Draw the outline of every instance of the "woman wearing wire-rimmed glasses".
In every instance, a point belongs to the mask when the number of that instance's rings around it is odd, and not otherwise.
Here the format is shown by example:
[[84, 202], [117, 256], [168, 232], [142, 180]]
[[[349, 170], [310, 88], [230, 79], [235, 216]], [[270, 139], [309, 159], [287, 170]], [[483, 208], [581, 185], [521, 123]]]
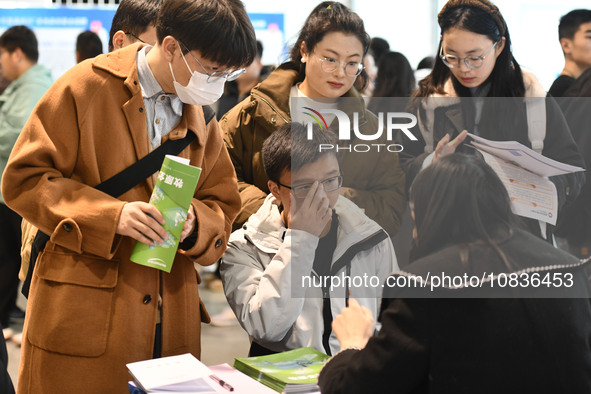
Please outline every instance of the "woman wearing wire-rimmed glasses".
[[[458, 151], [473, 153], [465, 144], [468, 132], [496, 141], [517, 141], [550, 158], [573, 165], [582, 166], [583, 162], [560, 110], [552, 99], [545, 99], [547, 94], [534, 75], [521, 69], [511, 50], [511, 40], [506, 23], [498, 8], [487, 0], [449, 0], [437, 16], [441, 31], [438, 53], [432, 73], [420, 82], [411, 107], [418, 113], [420, 131], [413, 134], [420, 139], [415, 143], [402, 136], [400, 143], [405, 147], [401, 157], [409, 185], [419, 171], [445, 155]], [[557, 188], [559, 207], [576, 197], [584, 180], [583, 172], [551, 177]], [[550, 241], [552, 228], [531, 220], [526, 226], [534, 233]]]
[[[237, 173], [243, 205], [242, 210], [234, 224], [234, 229], [239, 228], [262, 204], [269, 191], [260, 153], [264, 140], [279, 126], [292, 121], [302, 122], [308, 119], [302, 113], [303, 101], [311, 109], [340, 109], [351, 115], [350, 120], [354, 119], [353, 113], [357, 113], [359, 131], [366, 135], [375, 135], [379, 128], [377, 116], [366, 110], [363, 100], [355, 87], [362, 88], [366, 81], [366, 73], [363, 66], [363, 60], [368, 50], [370, 39], [359, 16], [340, 3], [332, 1], [325, 1], [318, 5], [309, 15], [290, 53], [290, 60], [277, 68], [268, 78], [253, 89], [251, 95], [231, 110], [219, 122], [225, 133], [225, 141]], [[397, 153], [384, 151], [377, 153], [358, 153], [341, 149], [341, 166], [344, 176], [340, 193], [362, 207], [368, 216], [376, 221], [392, 236], [397, 232], [404, 207], [404, 178], [398, 159]], [[355, 137], [351, 140], [339, 142], [347, 145], [380, 143], [385, 147], [388, 142], [384, 140], [374, 141], [362, 141]], [[336, 118], [323, 112], [326, 127], [338, 133]]]

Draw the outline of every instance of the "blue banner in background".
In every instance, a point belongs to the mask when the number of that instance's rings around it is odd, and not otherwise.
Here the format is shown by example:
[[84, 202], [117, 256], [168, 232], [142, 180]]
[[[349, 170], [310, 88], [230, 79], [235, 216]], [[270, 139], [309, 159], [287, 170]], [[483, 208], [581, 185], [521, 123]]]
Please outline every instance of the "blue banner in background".
[[109, 31], [116, 8], [79, 8], [58, 7], [54, 8], [32, 8], [0, 9], [0, 33], [13, 25], [25, 25], [34, 30], [39, 44], [39, 62], [51, 69], [54, 80], [76, 64], [75, 51], [76, 39], [79, 33], [88, 30], [95, 32], [100, 38], [103, 44], [103, 51], [107, 52], [108, 48]]
[[25, 25], [33, 29], [51, 27], [55, 28], [66, 27], [76, 27], [86, 31], [99, 24], [108, 31], [110, 28], [115, 9], [73, 8], [60, 7], [58, 8], [40, 8], [2, 9], [0, 17], [0, 28], [5, 29], [11, 26], [18, 25]]
[[252, 13], [248, 13], [255, 30], [279, 29], [280, 31], [284, 31], [284, 14]]
[[[86, 30], [90, 30], [97, 33], [103, 43], [103, 51], [108, 52], [108, 42], [112, 19], [116, 11], [116, 7], [111, 8], [77, 7], [55, 7], [53, 8], [30, 8], [0, 9], [0, 34], [9, 27], [16, 25], [26, 25], [34, 30], [38, 40], [40, 56], [39, 62], [50, 68], [54, 79], [59, 78], [63, 73], [76, 64], [75, 55], [75, 45], [78, 34]], [[284, 14], [250, 13], [250, 17], [258, 39], [263, 43], [264, 49], [262, 63], [278, 65], [283, 59], [285, 37]]]
[[284, 59], [283, 55], [285, 42], [284, 14], [250, 13], [248, 13], [256, 33], [257, 39], [261, 41], [263, 45], [263, 50], [262, 63], [265, 65], [279, 65]]

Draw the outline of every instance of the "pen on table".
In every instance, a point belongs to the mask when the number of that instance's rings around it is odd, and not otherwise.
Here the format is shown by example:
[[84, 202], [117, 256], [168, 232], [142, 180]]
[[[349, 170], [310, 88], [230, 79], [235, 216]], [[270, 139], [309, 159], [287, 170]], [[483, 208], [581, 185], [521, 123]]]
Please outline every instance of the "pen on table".
[[209, 377], [216, 382], [223, 388], [228, 390], [229, 391], [234, 391], [234, 388], [229, 384], [215, 375], [213, 374], [209, 376]]

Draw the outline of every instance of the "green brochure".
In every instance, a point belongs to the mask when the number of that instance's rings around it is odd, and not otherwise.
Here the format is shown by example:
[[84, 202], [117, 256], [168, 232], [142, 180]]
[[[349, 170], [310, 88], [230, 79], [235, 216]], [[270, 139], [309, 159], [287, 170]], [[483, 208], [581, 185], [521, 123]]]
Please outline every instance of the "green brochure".
[[166, 220], [164, 227], [168, 233], [168, 237], [163, 243], [150, 246], [137, 241], [129, 260], [139, 264], [170, 272], [179, 243], [180, 238], [187, 215], [201, 171], [200, 168], [189, 165], [189, 160], [170, 155], [166, 155], [160, 171], [149, 203], [156, 206]]
[[257, 380], [276, 391], [288, 393], [305, 392], [313, 391], [318, 388], [317, 383], [319, 372], [329, 358], [329, 356], [312, 348], [305, 347], [270, 355], [241, 358], [235, 357], [234, 368]]

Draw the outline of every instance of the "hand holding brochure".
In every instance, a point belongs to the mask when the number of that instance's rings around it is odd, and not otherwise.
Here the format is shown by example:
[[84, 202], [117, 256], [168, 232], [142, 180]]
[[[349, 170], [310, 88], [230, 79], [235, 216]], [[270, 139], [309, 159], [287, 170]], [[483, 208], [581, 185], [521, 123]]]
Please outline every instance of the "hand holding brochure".
[[467, 134], [473, 139], [472, 145], [479, 149], [489, 153], [506, 161], [512, 162], [525, 169], [538, 175], [547, 177], [582, 171], [584, 171], [584, 168], [570, 165], [553, 160], [542, 155], [516, 141], [494, 141], [488, 140], [470, 133]]
[[470, 143], [478, 149], [486, 161], [497, 174], [505, 186], [512, 203], [512, 210], [517, 215], [543, 221], [552, 225], [556, 224], [558, 209], [558, 199], [556, 187], [547, 177], [565, 174], [585, 170], [582, 168], [566, 164], [550, 159], [515, 141], [491, 141], [472, 134], [467, 134], [474, 140]]
[[508, 193], [511, 200], [512, 210], [515, 214], [520, 216], [538, 220], [554, 225], [556, 224], [558, 209], [558, 200], [556, 187], [553, 182], [546, 178], [525, 170], [517, 165], [506, 161], [488, 153], [480, 151], [486, 162], [497, 174], [503, 183]]
[[137, 241], [131, 255], [130, 260], [142, 265], [160, 269], [166, 272], [170, 272], [179, 243], [181, 234], [201, 171], [200, 168], [189, 165], [189, 160], [170, 155], [166, 155], [149, 203], [156, 206], [164, 217], [166, 222], [164, 226], [168, 234], [168, 238], [163, 243], [151, 246]]

